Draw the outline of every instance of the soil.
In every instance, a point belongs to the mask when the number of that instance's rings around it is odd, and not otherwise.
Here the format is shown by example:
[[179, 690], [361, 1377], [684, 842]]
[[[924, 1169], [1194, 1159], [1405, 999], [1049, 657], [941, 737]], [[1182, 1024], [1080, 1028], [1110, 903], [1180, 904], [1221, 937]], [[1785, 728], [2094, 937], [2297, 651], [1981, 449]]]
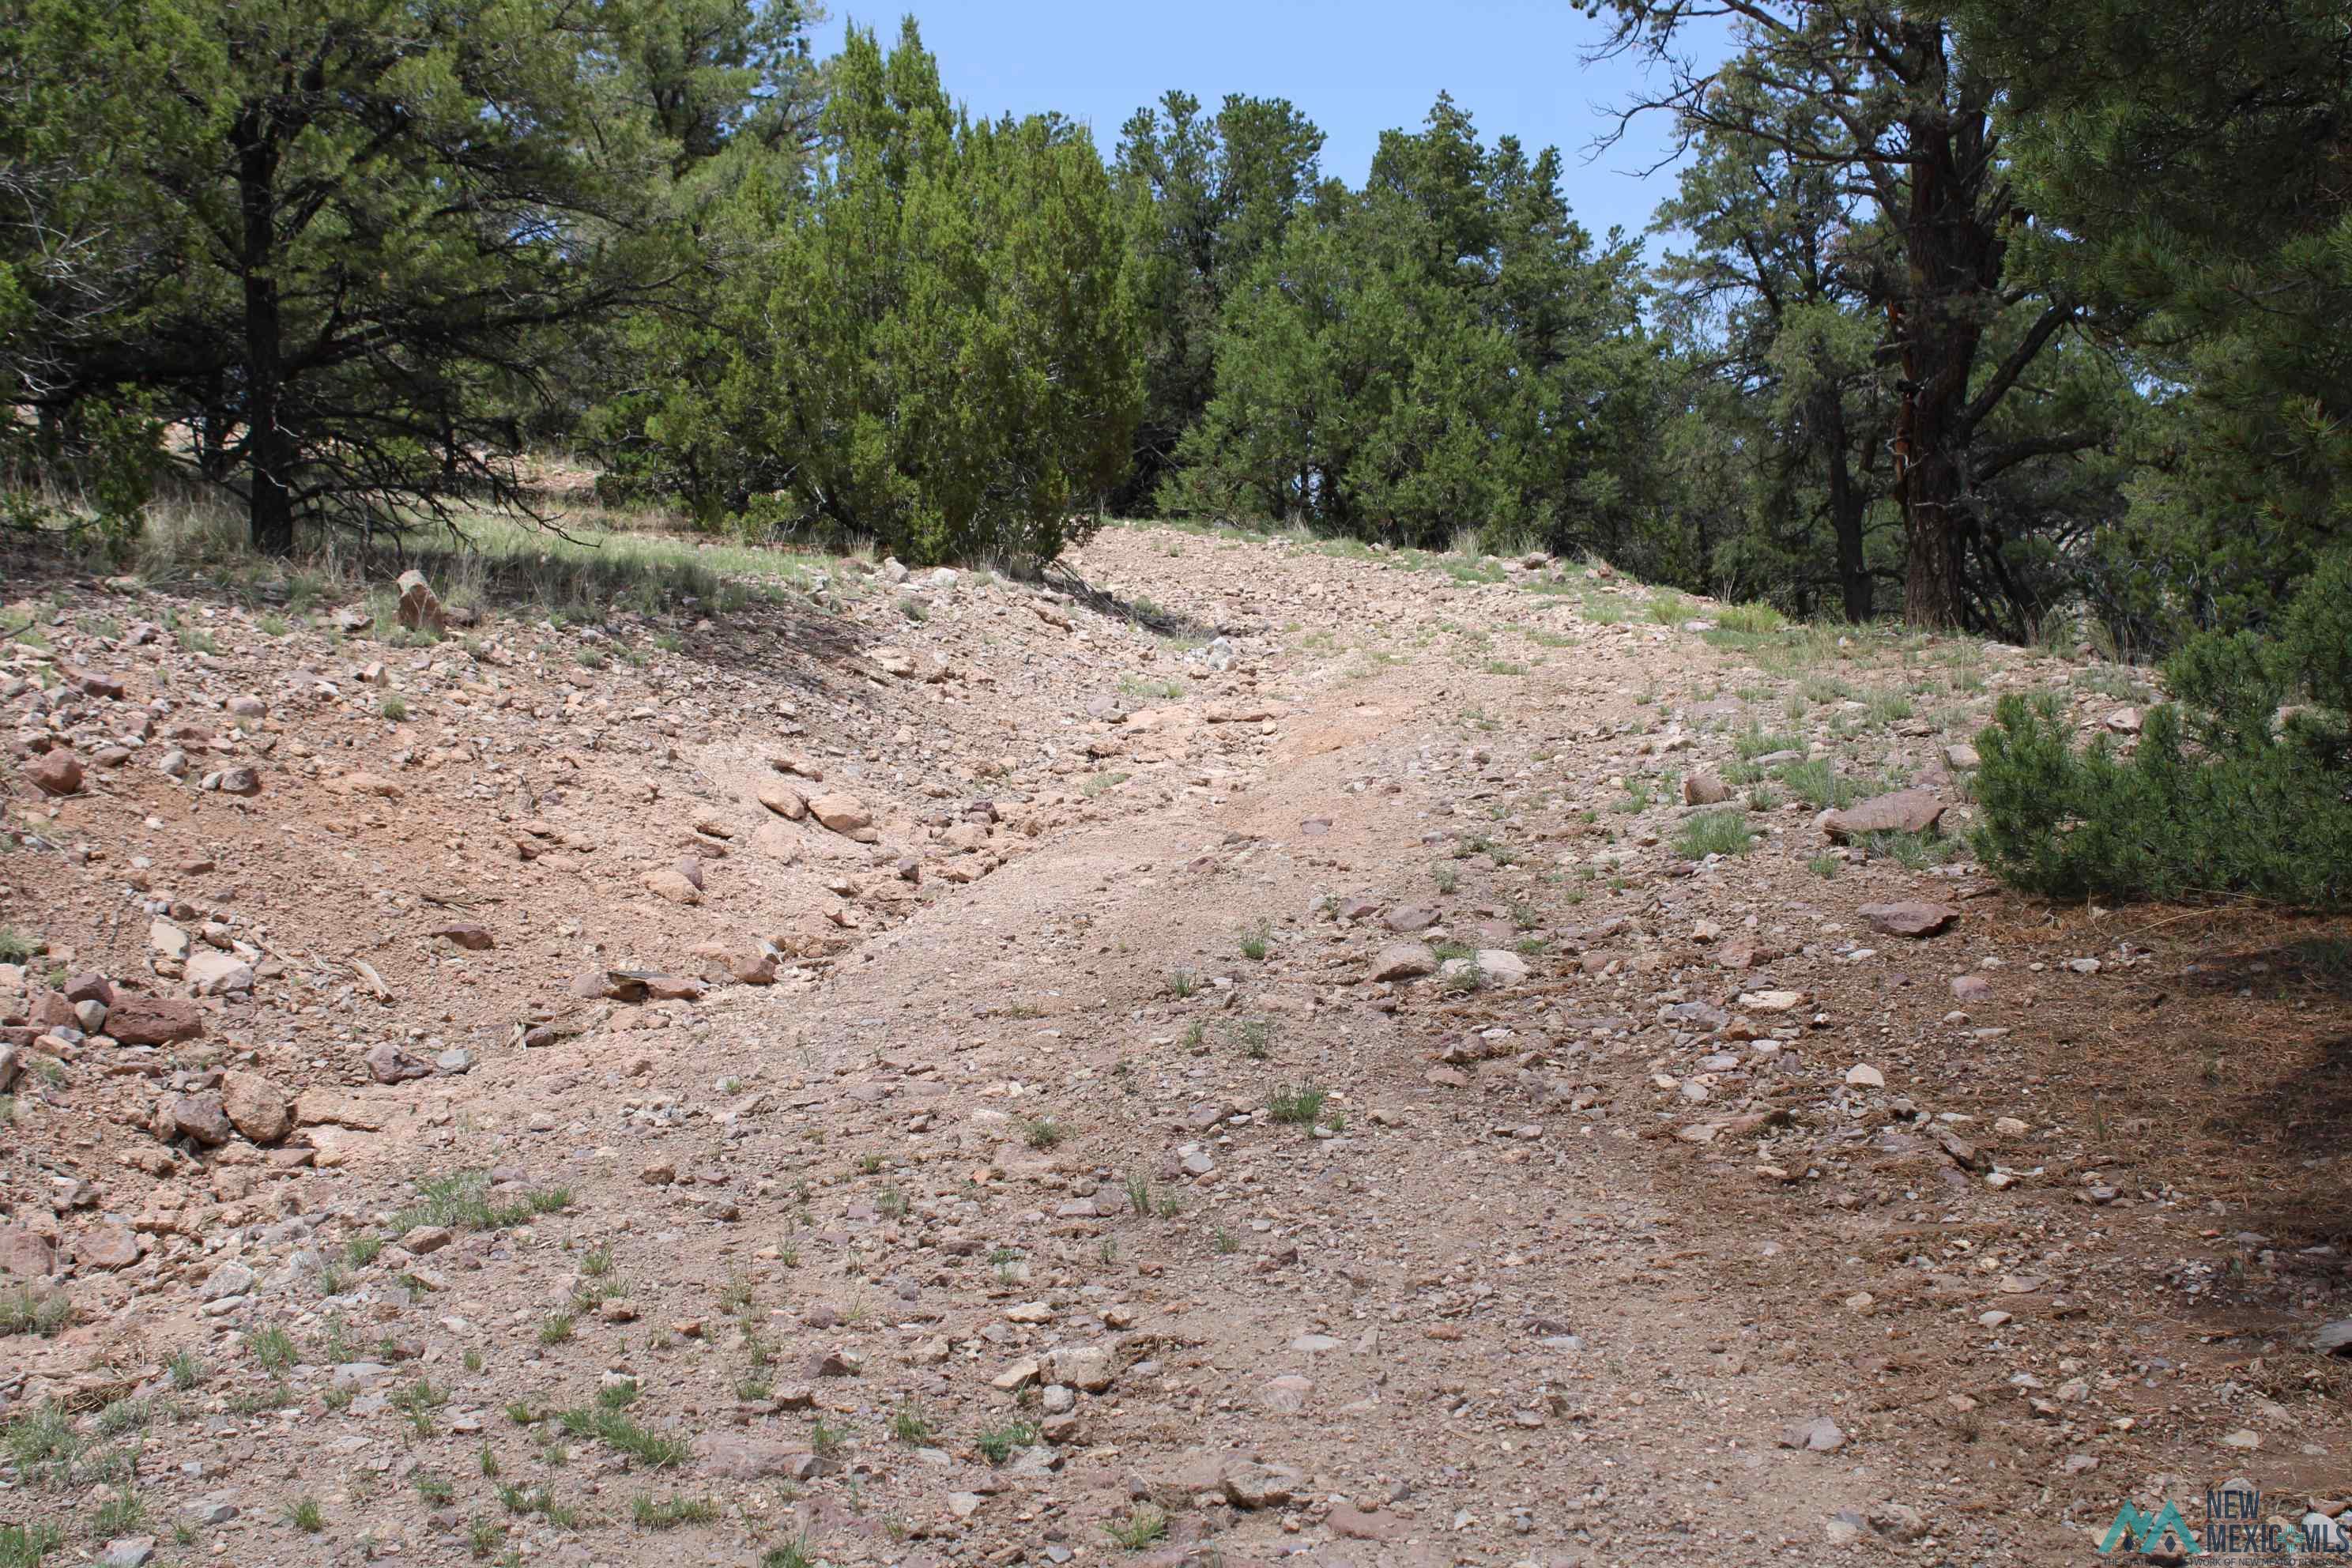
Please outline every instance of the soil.
[[[510, 605], [436, 643], [383, 645], [214, 591], [168, 591], [19, 559], [6, 592], [39, 633], [0, 647], [0, 685], [17, 723], [0, 914], [36, 951], [0, 977], [18, 1072], [0, 1179], [0, 1267], [34, 1329], [0, 1337], [1, 1521], [58, 1529], [58, 1561], [677, 1563], [1516, 1564], [2089, 1562], [2126, 1499], [2201, 1521], [2207, 1488], [2243, 1475], [2288, 1523], [2351, 1495], [2342, 1365], [2313, 1342], [2347, 1308], [2346, 1116], [2352, 953], [2345, 925], [2253, 909], [2057, 908], [2002, 890], [1968, 857], [1968, 741], [2002, 692], [2057, 689], [2087, 728], [2130, 732], [2129, 675], [2080, 656], [1872, 632], [1740, 636], [1736, 615], [1574, 563], [1451, 561], [1114, 527], [1043, 584], [835, 562], [823, 583], [719, 613], [561, 625]], [[1872, 794], [1907, 784], [1944, 807], [1935, 834], [1839, 845], [1769, 757], [1785, 749]], [[42, 794], [34, 756], [71, 749], [80, 788]], [[184, 1014], [195, 1037], [132, 1044], [117, 1028]], [[1744, 853], [1687, 824], [1728, 810], [1755, 836]], [[114, 1000], [94, 1029], [68, 1004], [97, 975]]]

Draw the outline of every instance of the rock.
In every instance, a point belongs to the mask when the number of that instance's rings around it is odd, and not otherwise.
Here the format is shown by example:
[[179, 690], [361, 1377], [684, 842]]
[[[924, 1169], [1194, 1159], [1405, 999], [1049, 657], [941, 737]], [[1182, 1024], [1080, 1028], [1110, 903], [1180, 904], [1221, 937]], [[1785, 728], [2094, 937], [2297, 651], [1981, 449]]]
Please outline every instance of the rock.
[[24, 1279], [40, 1279], [57, 1272], [57, 1260], [54, 1245], [47, 1238], [23, 1226], [0, 1226], [0, 1273]]
[[252, 991], [256, 977], [252, 967], [235, 953], [207, 947], [196, 952], [186, 961], [185, 978], [199, 995], [208, 996], [225, 995]]
[[427, 1256], [448, 1246], [454, 1238], [451, 1231], [446, 1226], [421, 1225], [411, 1228], [399, 1238], [399, 1245], [404, 1250], [415, 1256]]
[[768, 780], [761, 783], [756, 789], [756, 796], [760, 804], [768, 810], [789, 820], [799, 821], [808, 816], [808, 801], [799, 791], [779, 780]]
[[138, 1235], [127, 1226], [101, 1223], [84, 1231], [76, 1239], [73, 1249], [76, 1265], [83, 1269], [117, 1270], [136, 1263], [142, 1254]]
[[191, 940], [184, 930], [167, 921], [157, 920], [151, 921], [148, 939], [150, 949], [160, 957], [176, 962], [185, 960], [191, 949]]
[[1730, 786], [1711, 772], [1695, 772], [1685, 775], [1682, 781], [1682, 796], [1685, 805], [1706, 805], [1721, 804], [1729, 800], [1732, 795]]
[[916, 674], [917, 663], [913, 655], [904, 648], [886, 646], [869, 649], [868, 656], [884, 673], [901, 679], [910, 679]]
[[1314, 1385], [1307, 1378], [1296, 1374], [1283, 1374], [1271, 1379], [1261, 1391], [1261, 1400], [1268, 1409], [1279, 1414], [1297, 1414], [1304, 1409]]
[[1434, 973], [1438, 966], [1436, 956], [1427, 945], [1418, 942], [1392, 943], [1381, 949], [1373, 958], [1370, 977], [1377, 981], [1405, 979]]
[[250, 766], [236, 766], [223, 771], [217, 775], [215, 786], [219, 793], [242, 797], [257, 796], [261, 791], [262, 786], [257, 772]]
[[861, 800], [845, 793], [835, 791], [820, 794], [807, 801], [807, 810], [827, 829], [845, 836], [872, 826], [872, 814]]
[[2343, 1355], [2352, 1352], [2352, 1320], [2338, 1320], [2326, 1324], [2315, 1333], [2313, 1341], [2314, 1348], [2323, 1353]]
[[1921, 938], [1939, 933], [1959, 917], [1959, 910], [1946, 905], [1920, 900], [1904, 900], [1892, 903], [1865, 905], [1857, 911], [1874, 930], [1884, 934], [1910, 938]]
[[688, 876], [673, 867], [664, 867], [646, 873], [642, 880], [648, 890], [669, 901], [684, 905], [697, 905], [702, 902], [703, 893]]
[[1934, 829], [1948, 805], [1927, 790], [1906, 789], [1873, 797], [1844, 810], [1823, 812], [1819, 823], [1831, 840], [1848, 843], [1865, 834], [1892, 831], [1923, 834]]
[[209, 1092], [178, 1095], [166, 1103], [165, 1116], [173, 1131], [208, 1148], [226, 1144], [236, 1131], [227, 1115], [220, 1093]]
[[1738, 1005], [1752, 1011], [1766, 1013], [1786, 1013], [1803, 1005], [1806, 999], [1803, 993], [1786, 990], [1769, 990], [1759, 992], [1741, 994], [1738, 998]]
[[249, 1071], [231, 1071], [223, 1078], [221, 1093], [226, 1114], [237, 1131], [253, 1142], [266, 1145], [277, 1142], [292, 1130], [292, 1108], [289, 1099], [272, 1080]]
[[1874, 1531], [1886, 1539], [1905, 1544], [1919, 1540], [1928, 1532], [1928, 1521], [1919, 1510], [1901, 1503], [1887, 1501], [1874, 1507], [1867, 1515], [1867, 1521]]
[[1942, 754], [1946, 767], [1954, 773], [1976, 769], [1980, 766], [1980, 756], [1974, 746], [1965, 743], [1954, 743], [1944, 748]]
[[2117, 734], [2137, 734], [2142, 731], [2144, 720], [2141, 709], [2127, 706], [2111, 712], [2104, 721], [2106, 729]]
[[68, 977], [64, 988], [64, 994], [68, 1001], [77, 1004], [94, 1001], [103, 1005], [111, 1006], [115, 994], [113, 985], [103, 974], [94, 972], [85, 972]]
[[22, 1069], [21, 1048], [13, 1044], [0, 1044], [0, 1094], [7, 1093], [12, 1089]]
[[1335, 1536], [1345, 1539], [1381, 1542], [1397, 1540], [1410, 1530], [1412, 1521], [1385, 1513], [1366, 1513], [1347, 1503], [1337, 1503], [1330, 1508], [1325, 1521]]
[[719, 1479], [747, 1481], [778, 1479], [799, 1481], [813, 1479], [821, 1468], [816, 1454], [807, 1449], [790, 1447], [781, 1440], [753, 1436], [727, 1436], [714, 1438], [698, 1466], [704, 1474]]
[[1976, 1003], [1989, 1000], [1995, 994], [1991, 984], [1981, 976], [1965, 973], [1949, 981], [1949, 988], [1954, 999], [1963, 1003]]
[[1824, 1416], [1794, 1424], [1782, 1429], [1777, 1439], [1779, 1447], [1819, 1453], [1835, 1452], [1844, 1446], [1847, 1437], [1831, 1418]]
[[496, 945], [493, 934], [481, 925], [467, 923], [452, 923], [436, 927], [427, 933], [428, 937], [446, 940], [463, 950], [477, 952], [492, 950]]
[[1423, 906], [1406, 905], [1391, 910], [1385, 916], [1382, 923], [1392, 932], [1407, 934], [1423, 930], [1434, 923], [1438, 917], [1435, 911]]
[[225, 1261], [214, 1267], [200, 1290], [200, 1300], [213, 1301], [250, 1293], [256, 1288], [257, 1277], [249, 1268], [234, 1261]]
[[1303, 1484], [1299, 1472], [1286, 1468], [1244, 1461], [1224, 1467], [1218, 1479], [1228, 1500], [1236, 1507], [1246, 1510], [1279, 1508], [1291, 1502]]
[[142, 1568], [153, 1557], [157, 1543], [155, 1538], [145, 1536], [121, 1537], [110, 1541], [104, 1547], [101, 1559], [104, 1568]]
[[1061, 1347], [1047, 1357], [1051, 1374], [1057, 1383], [1067, 1384], [1088, 1393], [1101, 1393], [1111, 1386], [1116, 1375], [1116, 1364], [1110, 1351], [1101, 1346]]
[[362, 1059], [373, 1078], [379, 1083], [391, 1084], [431, 1076], [433, 1071], [429, 1065], [388, 1040], [370, 1048]]
[[25, 777], [45, 794], [54, 796], [73, 795], [81, 790], [84, 778], [82, 765], [71, 751], [59, 747], [43, 752], [25, 768]]
[[400, 625], [410, 631], [425, 630], [437, 635], [446, 631], [447, 623], [446, 613], [422, 572], [411, 570], [403, 574], [396, 582], [399, 596], [395, 613]]
[[1529, 971], [1525, 962], [1513, 952], [1496, 949], [1486, 949], [1475, 952], [1475, 961], [1479, 971], [1486, 978], [1498, 984], [1510, 984], [1521, 983], [1528, 978]]
[[1850, 1087], [1884, 1088], [1885, 1079], [1880, 1069], [1866, 1064], [1858, 1064], [1847, 1069], [1843, 1081]]
[[58, 672], [67, 684], [89, 696], [107, 700], [121, 701], [125, 694], [124, 685], [119, 678], [77, 665], [64, 665]]

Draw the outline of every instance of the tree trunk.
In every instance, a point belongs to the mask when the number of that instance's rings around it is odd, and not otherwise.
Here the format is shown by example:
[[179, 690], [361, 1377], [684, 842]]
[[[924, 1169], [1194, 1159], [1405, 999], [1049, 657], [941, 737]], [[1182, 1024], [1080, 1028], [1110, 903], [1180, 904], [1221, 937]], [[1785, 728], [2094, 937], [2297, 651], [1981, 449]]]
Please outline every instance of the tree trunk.
[[1905, 616], [1906, 625], [1918, 629], [1950, 630], [1961, 627], [1965, 600], [1961, 577], [1962, 541], [1955, 520], [1963, 497], [1958, 466], [1949, 447], [1922, 443], [1923, 450], [1905, 474], [1903, 500], [1906, 543]]
[[270, 270], [275, 241], [274, 177], [278, 153], [256, 122], [259, 115], [248, 111], [233, 132], [239, 157], [239, 190], [242, 226], [243, 318], [250, 540], [254, 549], [266, 554], [289, 555], [294, 548], [292, 479], [297, 453], [293, 437], [283, 422], [285, 381], [282, 355], [282, 315], [277, 282]]
[[1848, 457], [1848, 440], [1842, 390], [1832, 382], [1820, 394], [1816, 423], [1827, 457], [1828, 501], [1834, 539], [1837, 568], [1845, 617], [1855, 624], [1870, 621], [1874, 612], [1874, 586], [1864, 556], [1864, 524], [1867, 498], [1853, 482]]

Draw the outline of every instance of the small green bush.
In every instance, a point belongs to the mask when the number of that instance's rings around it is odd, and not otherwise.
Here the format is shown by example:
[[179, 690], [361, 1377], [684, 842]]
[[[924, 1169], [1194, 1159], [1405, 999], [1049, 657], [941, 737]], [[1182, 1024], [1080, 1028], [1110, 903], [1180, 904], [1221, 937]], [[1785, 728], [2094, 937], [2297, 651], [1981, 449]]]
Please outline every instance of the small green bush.
[[2004, 697], [1979, 741], [1978, 856], [2000, 877], [2019, 887], [2053, 896], [2178, 899], [2242, 893], [2316, 910], [2352, 906], [2352, 552], [2325, 562], [2266, 638], [2251, 632], [2200, 635], [2163, 666], [2175, 701], [2148, 710], [2137, 751], [2121, 757], [2105, 735], [2076, 751], [2054, 698]]

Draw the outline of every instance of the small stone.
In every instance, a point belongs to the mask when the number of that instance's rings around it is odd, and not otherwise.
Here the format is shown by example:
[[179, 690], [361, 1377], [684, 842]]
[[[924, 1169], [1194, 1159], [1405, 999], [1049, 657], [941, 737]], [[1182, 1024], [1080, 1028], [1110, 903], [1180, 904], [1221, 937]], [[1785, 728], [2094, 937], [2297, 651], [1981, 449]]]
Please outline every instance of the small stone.
[[799, 791], [779, 780], [770, 780], [761, 782], [755, 793], [759, 803], [768, 810], [789, 820], [801, 821], [809, 814], [808, 801]]
[[1846, 809], [1824, 812], [1820, 820], [1823, 831], [1833, 841], [1851, 842], [1865, 835], [1880, 832], [1927, 833], [1934, 829], [1948, 806], [1928, 791], [1910, 788], [1873, 797]]
[[697, 905], [702, 901], [702, 892], [688, 876], [673, 867], [664, 867], [646, 873], [641, 881], [646, 889], [668, 901], [687, 905]]
[[450, 923], [435, 928], [427, 933], [429, 937], [446, 940], [464, 950], [477, 952], [492, 950], [496, 945], [492, 933], [480, 925], [467, 923]]
[[59, 747], [43, 752], [24, 769], [25, 777], [45, 794], [55, 796], [77, 795], [82, 788], [84, 779], [83, 767], [71, 751]]
[[1393, 943], [1381, 950], [1372, 961], [1371, 978], [1377, 982], [1423, 976], [1435, 973], [1439, 963], [1433, 951], [1424, 944], [1417, 942]]
[[1730, 800], [1732, 793], [1730, 786], [1712, 772], [1695, 772], [1685, 775], [1682, 781], [1682, 795], [1685, 805], [1718, 805]]
[[109, 1542], [104, 1548], [101, 1560], [105, 1568], [142, 1568], [154, 1555], [156, 1542], [154, 1537], [139, 1536], [118, 1538]]
[[1823, 1416], [1794, 1424], [1782, 1429], [1777, 1440], [1779, 1447], [1819, 1453], [1835, 1452], [1845, 1445], [1846, 1436], [1831, 1418]]
[[825, 792], [807, 800], [807, 810], [826, 828], [836, 833], [849, 835], [872, 826], [871, 812], [858, 797], [841, 792]]
[[1874, 1067], [1865, 1064], [1856, 1064], [1849, 1068], [1844, 1076], [1844, 1082], [1850, 1087], [1874, 1088], [1885, 1088], [1885, 1079], [1883, 1072]]
[[1858, 912], [1874, 930], [1885, 934], [1911, 938], [1922, 938], [1940, 932], [1959, 918], [1959, 911], [1945, 905], [1920, 900], [1908, 900], [1863, 906]]

